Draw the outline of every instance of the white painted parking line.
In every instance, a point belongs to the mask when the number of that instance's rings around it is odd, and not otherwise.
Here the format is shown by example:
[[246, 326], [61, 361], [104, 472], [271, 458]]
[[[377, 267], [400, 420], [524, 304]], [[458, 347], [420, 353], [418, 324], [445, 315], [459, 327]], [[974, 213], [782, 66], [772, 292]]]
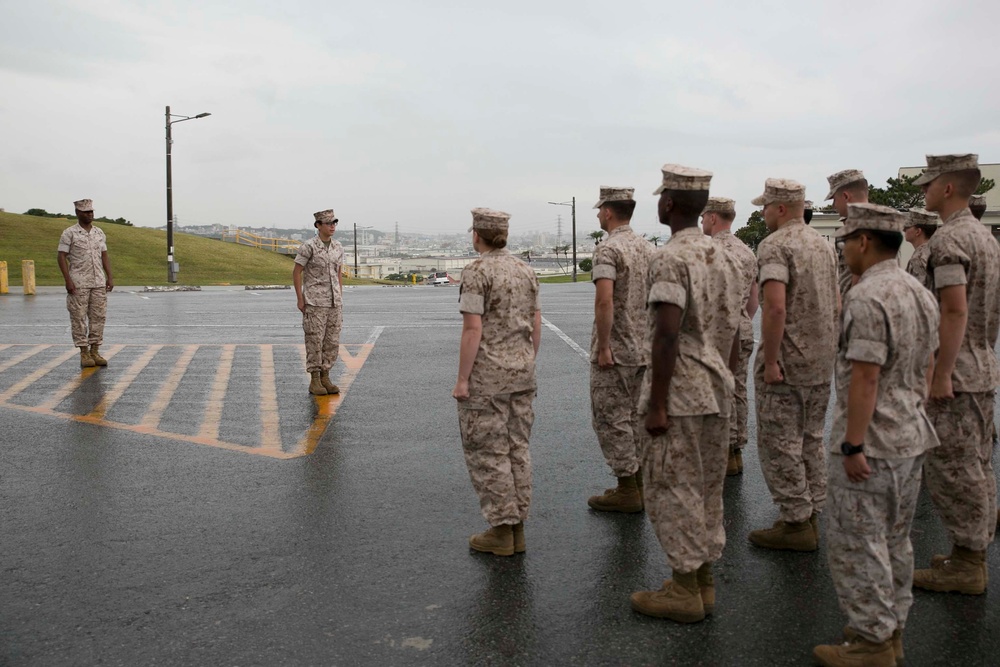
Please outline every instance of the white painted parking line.
[[584, 359], [589, 362], [590, 358], [590, 354], [579, 345], [571, 338], [556, 326], [543, 317], [542, 322], [544, 325], [555, 333]]

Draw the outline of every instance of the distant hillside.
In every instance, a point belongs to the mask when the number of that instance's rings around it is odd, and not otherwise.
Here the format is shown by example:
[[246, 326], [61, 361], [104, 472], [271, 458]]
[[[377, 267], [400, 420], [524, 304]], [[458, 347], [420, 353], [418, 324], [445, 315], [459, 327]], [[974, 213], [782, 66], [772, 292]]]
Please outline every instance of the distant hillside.
[[[268, 251], [175, 232], [174, 241], [176, 259], [180, 264], [179, 283], [188, 285], [237, 284], [290, 284], [294, 258]], [[0, 261], [7, 261], [10, 285], [21, 286], [21, 260], [34, 259], [37, 284], [41, 286], [63, 285], [63, 279], [57, 265], [57, 245], [62, 231], [76, 222], [75, 220], [46, 218], [0, 212]], [[106, 233], [115, 283], [119, 285], [166, 285], [166, 231], [112, 224], [94, 223]]]

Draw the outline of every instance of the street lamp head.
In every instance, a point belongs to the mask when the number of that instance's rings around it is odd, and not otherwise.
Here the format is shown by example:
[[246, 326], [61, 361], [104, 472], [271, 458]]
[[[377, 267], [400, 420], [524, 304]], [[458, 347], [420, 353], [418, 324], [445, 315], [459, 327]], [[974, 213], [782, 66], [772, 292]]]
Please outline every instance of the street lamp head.
[[211, 115], [212, 114], [208, 112], [204, 112], [195, 116], [196, 119], [207, 117]]

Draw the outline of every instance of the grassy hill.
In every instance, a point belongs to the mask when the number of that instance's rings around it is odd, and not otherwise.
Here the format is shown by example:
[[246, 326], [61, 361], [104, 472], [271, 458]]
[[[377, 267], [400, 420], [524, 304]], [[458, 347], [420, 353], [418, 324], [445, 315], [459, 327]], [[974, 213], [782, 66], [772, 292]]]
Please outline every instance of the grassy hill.
[[[294, 258], [268, 251], [175, 232], [174, 239], [176, 261], [180, 263], [179, 284], [193, 285], [234, 284], [290, 284]], [[58, 241], [63, 230], [76, 223], [75, 219], [44, 218], [0, 212], [0, 261], [7, 261], [10, 286], [21, 286], [21, 260], [34, 259], [37, 286], [58, 286], [64, 283], [57, 262]], [[106, 233], [115, 284], [121, 285], [166, 285], [166, 231], [104, 223], [94, 223]]]

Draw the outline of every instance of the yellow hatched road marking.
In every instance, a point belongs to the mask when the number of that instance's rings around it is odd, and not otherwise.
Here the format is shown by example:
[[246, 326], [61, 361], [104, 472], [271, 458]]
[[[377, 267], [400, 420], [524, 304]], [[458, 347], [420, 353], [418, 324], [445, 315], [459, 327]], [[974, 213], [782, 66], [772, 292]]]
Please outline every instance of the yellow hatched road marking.
[[191, 361], [195, 355], [199, 347], [198, 345], [187, 345], [184, 349], [150, 407], [139, 424], [144, 427], [156, 430], [169, 403], [177, 389]]
[[205, 412], [198, 436], [207, 439], [218, 439], [224, 400], [230, 377], [234, 358], [235, 345], [223, 345], [222, 352], [213, 385], [206, 403]]
[[51, 345], [41, 345], [39, 346], [35, 346], [21, 354], [16, 356], [1, 364], [0, 365], [0, 372], [3, 372], [29, 358], [51, 347]]
[[269, 450], [281, 451], [282, 446], [280, 432], [280, 424], [273, 350], [273, 345], [262, 345], [260, 351], [260, 414], [262, 426], [261, 439], [261, 448]]
[[162, 345], [153, 345], [135, 360], [110, 391], [105, 395], [94, 409], [86, 416], [87, 420], [103, 420], [106, 414], [121, 397], [136, 378], [162, 348]]
[[[53, 409], [81, 386], [85, 380], [98, 371], [100, 367], [82, 368], [80, 375], [68, 381], [47, 400], [38, 407], [45, 409]], [[103, 355], [105, 359], [110, 360], [119, 352], [124, 349], [125, 345], [114, 345], [107, 349]]]
[[5, 391], [0, 394], [0, 403], [4, 403], [59, 366], [70, 359], [80, 354], [77, 349], [73, 349], [53, 359], [49, 362], [23, 378], [20, 382], [16, 383]]

